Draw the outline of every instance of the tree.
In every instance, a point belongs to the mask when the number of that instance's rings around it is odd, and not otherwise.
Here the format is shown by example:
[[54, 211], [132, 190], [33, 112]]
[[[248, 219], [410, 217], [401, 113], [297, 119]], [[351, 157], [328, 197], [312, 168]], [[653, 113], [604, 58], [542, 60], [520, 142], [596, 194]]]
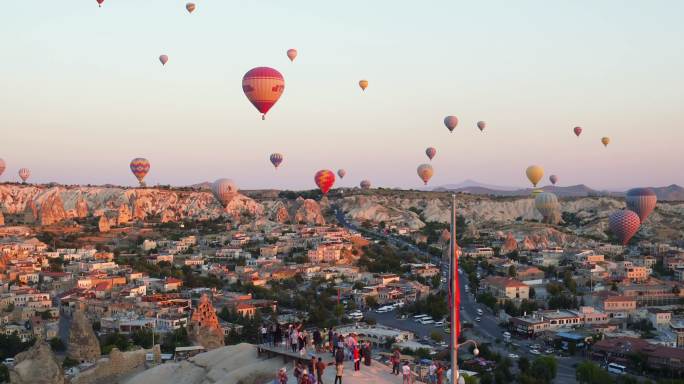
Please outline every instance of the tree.
[[590, 361], [584, 361], [577, 366], [576, 371], [576, 378], [579, 384], [608, 384], [612, 382], [612, 379], [608, 372], [601, 368], [597, 365]]
[[378, 304], [377, 297], [375, 296], [367, 296], [365, 300], [366, 301], [366, 305], [371, 308], [375, 308]]
[[534, 360], [530, 369], [531, 376], [532, 376], [540, 380], [544, 383], [549, 384], [553, 381], [557, 373], [557, 362], [555, 358], [551, 356], [542, 356]]
[[518, 367], [521, 372], [524, 373], [528, 372], [528, 371], [530, 368], [530, 362], [528, 358], [524, 356], [522, 356], [518, 361]]
[[517, 272], [515, 266], [516, 265], [511, 265], [508, 270], [508, 276], [511, 277], [515, 277]]
[[51, 339], [50, 339], [49, 343], [51, 347], [52, 350], [56, 352], [61, 352], [65, 351], [66, 347], [63, 342], [59, 337], [55, 337]]
[[438, 342], [440, 342], [444, 340], [444, 336], [442, 332], [434, 331], [430, 333], [430, 337], [433, 341]]

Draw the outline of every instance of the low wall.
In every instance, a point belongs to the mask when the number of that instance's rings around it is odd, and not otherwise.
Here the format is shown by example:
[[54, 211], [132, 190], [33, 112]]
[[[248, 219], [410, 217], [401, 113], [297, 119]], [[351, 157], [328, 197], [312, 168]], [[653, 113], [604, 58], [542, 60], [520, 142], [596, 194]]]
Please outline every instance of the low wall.
[[117, 348], [113, 348], [108, 357], [100, 359], [93, 368], [83, 371], [70, 380], [72, 384], [91, 384], [109, 382], [105, 379], [127, 374], [132, 372], [145, 365], [147, 353], [154, 353], [156, 362], [160, 360], [160, 354], [159, 345], [155, 345], [153, 349], [141, 349], [133, 351], [121, 352]]

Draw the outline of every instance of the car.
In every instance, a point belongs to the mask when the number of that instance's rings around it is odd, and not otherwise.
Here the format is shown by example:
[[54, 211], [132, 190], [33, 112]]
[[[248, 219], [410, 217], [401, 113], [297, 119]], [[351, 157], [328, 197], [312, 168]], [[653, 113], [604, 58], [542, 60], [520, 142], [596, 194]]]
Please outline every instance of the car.
[[539, 355], [542, 353], [538, 350], [536, 349], [532, 349], [531, 348], [530, 353], [535, 355]]
[[13, 358], [6, 358], [2, 363], [7, 366], [13, 366], [15, 362], [15, 359]]
[[545, 350], [544, 353], [547, 354], [553, 354], [555, 352], [553, 348], [549, 348]]
[[422, 325], [433, 324], [435, 323], [433, 319], [427, 318], [426, 319], [422, 319], [420, 322]]
[[533, 344], [528, 348], [532, 349], [536, 349], [538, 350], [542, 348], [541, 345], [537, 344]]
[[520, 356], [517, 354], [513, 353], [509, 353], [508, 356], [511, 359], [519, 359]]
[[433, 324], [437, 327], [441, 327], [444, 326], [445, 322], [442, 320], [438, 321]]
[[477, 322], [480, 322], [482, 320], [480, 319], [482, 318], [479, 317], [475, 318], [476, 323]]
[[407, 319], [408, 316], [405, 314], [403, 314], [397, 318], [400, 320], [404, 320]]

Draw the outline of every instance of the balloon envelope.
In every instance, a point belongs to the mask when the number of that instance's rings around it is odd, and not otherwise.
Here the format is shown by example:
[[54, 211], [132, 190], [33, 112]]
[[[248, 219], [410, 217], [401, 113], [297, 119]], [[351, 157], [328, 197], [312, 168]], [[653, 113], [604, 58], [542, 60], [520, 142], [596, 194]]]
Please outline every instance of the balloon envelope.
[[610, 138], [608, 137], [603, 137], [601, 140], [601, 141], [605, 148], [606, 146], [607, 148], [607, 146], [610, 142]]
[[541, 180], [544, 174], [544, 171], [542, 167], [537, 165], [531, 165], [533, 166], [529, 166], [526, 170], [526, 173], [527, 177], [533, 185], [534, 186], [536, 187], [537, 183]]
[[230, 179], [225, 178], [221, 178], [212, 183], [212, 192], [216, 198], [222, 205], [225, 208], [230, 201], [237, 195], [238, 189], [235, 183]]
[[477, 124], [478, 129], [481, 131], [483, 131], [484, 130], [486, 126], [486, 122], [482, 121], [478, 121]]
[[359, 83], [360, 88], [364, 91], [368, 86], [368, 81], [366, 80], [360, 80]]
[[639, 217], [642, 223], [645, 221], [655, 208], [657, 201], [656, 193], [650, 188], [635, 188], [627, 191], [625, 199], [628, 209], [635, 212]]
[[297, 56], [298, 53], [296, 49], [290, 49], [287, 51], [287, 55], [289, 59], [293, 62]]
[[0, 174], [1, 176], [4, 172], [6, 168], [6, 165], [4, 160], [0, 158]]
[[274, 166], [277, 169], [282, 162], [283, 160], [283, 155], [279, 153], [274, 153], [270, 155], [270, 161]]
[[132, 172], [139, 182], [142, 184], [145, 177], [149, 171], [150, 167], [150, 164], [148, 160], [144, 158], [136, 158], [131, 161], [129, 166]]
[[559, 178], [555, 175], [551, 175], [549, 178], [550, 182], [554, 185], [557, 183], [558, 179]]
[[433, 147], [428, 147], [425, 152], [427, 156], [430, 160], [432, 160], [436, 154], [436, 149]]
[[190, 13], [194, 12], [194, 11], [196, 8], [196, 4], [190, 2], [186, 4], [186, 10]]
[[578, 126], [576, 128], [575, 126], [573, 130], [576, 136], [579, 137], [582, 132], [582, 128]]
[[31, 173], [29, 169], [27, 168], [21, 168], [20, 170], [19, 168], [18, 174], [19, 176], [22, 180], [24, 183], [29, 178]]
[[282, 95], [285, 86], [284, 79], [280, 72], [272, 68], [266, 67], [258, 67], [252, 69], [245, 74], [242, 80], [242, 85], [243, 91], [250, 102], [255, 106], [258, 111], [262, 113], [262, 119], [264, 119], [266, 114], [278, 100]]
[[418, 166], [417, 171], [418, 176], [419, 176], [424, 183], [426, 185], [433, 175], [434, 173], [433, 167], [429, 164], [422, 164]]
[[371, 185], [371, 182], [368, 180], [364, 180], [360, 182], [360, 187], [363, 189], [370, 189]]
[[346, 170], [344, 169], [339, 169], [337, 173], [338, 175], [341, 179], [345, 177], [346, 175]]
[[316, 184], [324, 195], [328, 193], [335, 181], [335, 175], [332, 171], [328, 170], [319, 170], [315, 175], [314, 180]]
[[638, 232], [641, 222], [638, 215], [634, 212], [630, 210], [619, 210], [612, 213], [609, 217], [609, 228], [616, 236], [622, 245], [626, 245], [633, 236]]
[[556, 195], [550, 192], [541, 192], [535, 196], [535, 207], [542, 215], [546, 219], [550, 217], [554, 212], [558, 212], [560, 207], [558, 200]]
[[448, 128], [450, 132], [453, 132], [454, 128], [457, 126], [458, 122], [458, 118], [455, 116], [448, 116], [444, 118], [444, 125]]
[[99, 7], [101, 7], [103, 2], [105, 1], [103, 0], [96, 0], [97, 3]]
[[161, 61], [162, 65], [165, 65], [168, 61], [168, 56], [164, 54], [162, 55], [160, 55], [159, 57], [160, 63]]

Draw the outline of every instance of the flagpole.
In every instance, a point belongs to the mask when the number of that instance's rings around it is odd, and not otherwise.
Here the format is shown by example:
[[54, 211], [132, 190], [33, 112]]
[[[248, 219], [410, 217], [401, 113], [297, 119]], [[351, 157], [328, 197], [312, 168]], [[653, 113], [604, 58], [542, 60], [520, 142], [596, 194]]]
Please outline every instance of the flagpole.
[[460, 295], [458, 283], [458, 259], [456, 239], [456, 195], [452, 194], [451, 210], [450, 241], [450, 289], [451, 293], [450, 298], [451, 321], [450, 325], [451, 345], [451, 371], [450, 384], [457, 384], [459, 376], [458, 367], [458, 335], [460, 319], [459, 309]]

